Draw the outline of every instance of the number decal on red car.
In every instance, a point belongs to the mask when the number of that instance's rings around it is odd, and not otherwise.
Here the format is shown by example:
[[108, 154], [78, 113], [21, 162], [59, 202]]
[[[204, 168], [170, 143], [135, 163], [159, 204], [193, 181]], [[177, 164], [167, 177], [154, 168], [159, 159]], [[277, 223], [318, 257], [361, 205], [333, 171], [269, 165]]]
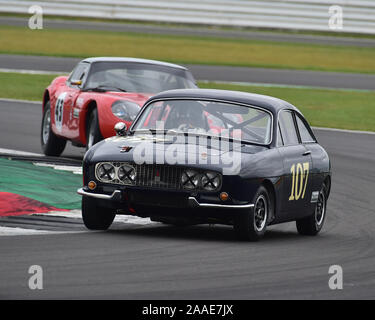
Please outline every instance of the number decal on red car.
[[56, 129], [61, 132], [62, 128], [63, 118], [64, 100], [66, 95], [66, 92], [64, 92], [60, 94], [56, 102], [55, 109], [55, 119]]

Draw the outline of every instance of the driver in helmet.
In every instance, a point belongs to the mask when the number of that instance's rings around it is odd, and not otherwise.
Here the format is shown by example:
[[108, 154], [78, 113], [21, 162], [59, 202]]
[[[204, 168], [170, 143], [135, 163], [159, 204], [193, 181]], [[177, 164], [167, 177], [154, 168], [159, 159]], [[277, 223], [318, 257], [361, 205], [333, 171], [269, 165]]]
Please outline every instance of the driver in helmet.
[[193, 129], [206, 129], [202, 106], [200, 103], [192, 101], [186, 102], [188, 101], [183, 101], [173, 104], [173, 112], [175, 119], [175, 128], [185, 131]]

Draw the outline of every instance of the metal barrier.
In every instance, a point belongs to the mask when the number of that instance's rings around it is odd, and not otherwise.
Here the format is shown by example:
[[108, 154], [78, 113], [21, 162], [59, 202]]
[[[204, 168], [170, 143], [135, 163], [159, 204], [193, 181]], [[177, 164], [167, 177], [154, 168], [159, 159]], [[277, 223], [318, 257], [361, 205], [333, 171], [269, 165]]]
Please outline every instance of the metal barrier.
[[[173, 0], [167, 1], [157, 0], [153, 1], [141, 0], [111, 0], [107, 1], [101, 0], [73, 0], [55, 1], [51, 0], [31, 1], [24, 1], [0, 0], [0, 12], [27, 13], [30, 6], [35, 5], [41, 6], [44, 14], [61, 16], [82, 17], [91, 17], [109, 19], [117, 19], [194, 24], [229, 26], [302, 30], [323, 31], [332, 31], [354, 33], [375, 34], [375, 0], [267, 0], [263, 1], [241, 0]], [[330, 29], [329, 22], [333, 13], [328, 10], [333, 4], [342, 7], [343, 17], [343, 28], [336, 30]]]

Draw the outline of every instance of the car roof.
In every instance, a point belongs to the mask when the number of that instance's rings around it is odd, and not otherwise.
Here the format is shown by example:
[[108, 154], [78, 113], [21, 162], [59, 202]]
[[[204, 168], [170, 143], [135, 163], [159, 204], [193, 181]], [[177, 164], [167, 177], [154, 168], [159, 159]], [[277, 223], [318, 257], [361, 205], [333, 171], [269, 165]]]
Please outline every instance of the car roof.
[[182, 66], [170, 63], [154, 60], [136, 58], [126, 57], [91, 57], [83, 60], [81, 62], [95, 63], [96, 62], [122, 62], [137, 63], [141, 63], [158, 65], [175, 68], [187, 70], [188, 69]]
[[251, 93], [236, 91], [223, 90], [211, 89], [179, 89], [175, 90], [165, 91], [154, 96], [148, 101], [159, 99], [174, 99], [172, 98], [181, 99], [186, 98], [190, 99], [215, 100], [220, 100], [224, 101], [233, 102], [261, 107], [270, 111], [276, 114], [279, 110], [284, 109], [291, 109], [301, 113], [296, 107], [289, 103], [283, 100], [274, 97], [263, 95]]

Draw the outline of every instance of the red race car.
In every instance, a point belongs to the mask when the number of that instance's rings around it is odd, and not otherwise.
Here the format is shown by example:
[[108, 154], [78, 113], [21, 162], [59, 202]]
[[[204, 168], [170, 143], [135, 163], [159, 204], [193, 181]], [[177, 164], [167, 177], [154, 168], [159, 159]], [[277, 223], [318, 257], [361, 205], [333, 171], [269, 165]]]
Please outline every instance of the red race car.
[[117, 122], [124, 122], [128, 127], [136, 116], [140, 109], [149, 97], [159, 92], [172, 89], [187, 88], [196, 88], [196, 82], [191, 74], [186, 68], [181, 66], [157, 61], [131, 58], [114, 58], [99, 57], [85, 59], [77, 64], [69, 77], [61, 76], [54, 79], [44, 92], [43, 101], [43, 115], [41, 129], [41, 144], [44, 154], [51, 156], [58, 156], [63, 152], [68, 140], [75, 146], [89, 148], [96, 143], [105, 138], [115, 135], [114, 126]]

